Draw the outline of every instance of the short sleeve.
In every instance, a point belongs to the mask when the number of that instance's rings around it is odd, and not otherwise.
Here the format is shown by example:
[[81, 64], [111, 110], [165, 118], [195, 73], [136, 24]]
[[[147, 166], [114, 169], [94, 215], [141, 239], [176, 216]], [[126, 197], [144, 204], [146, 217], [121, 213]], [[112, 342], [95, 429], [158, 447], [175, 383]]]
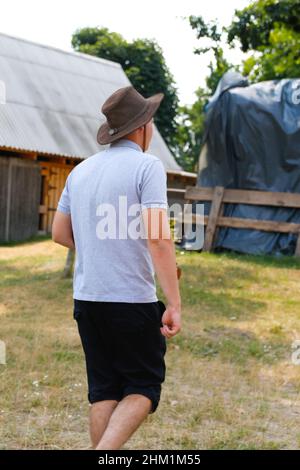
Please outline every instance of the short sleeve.
[[63, 190], [58, 203], [57, 210], [66, 214], [70, 214], [71, 213], [70, 204], [70, 173], [68, 176]]
[[147, 208], [168, 208], [167, 197], [167, 179], [166, 172], [161, 161], [159, 160], [154, 160], [145, 170], [143, 174], [141, 185], [141, 203], [142, 209]]

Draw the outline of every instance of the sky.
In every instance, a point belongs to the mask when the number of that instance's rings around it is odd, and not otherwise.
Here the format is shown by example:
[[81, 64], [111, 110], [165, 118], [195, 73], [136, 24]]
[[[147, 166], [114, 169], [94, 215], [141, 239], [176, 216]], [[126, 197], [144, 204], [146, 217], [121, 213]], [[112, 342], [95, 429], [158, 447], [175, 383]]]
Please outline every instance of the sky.
[[[71, 43], [71, 37], [77, 28], [100, 26], [121, 34], [127, 40], [139, 38], [155, 39], [162, 48], [167, 65], [174, 77], [181, 104], [192, 104], [195, 100], [195, 89], [205, 84], [205, 77], [208, 73], [208, 65], [212, 57], [211, 53], [197, 57], [193, 52], [194, 48], [199, 46], [199, 42], [185, 17], [192, 15], [202, 15], [207, 22], [216, 18], [221, 25], [229, 25], [234, 15], [234, 9], [241, 9], [250, 3], [249, 0], [125, 0], [87, 0], [81, 1], [73, 0], [0, 0], [0, 31], [8, 34], [66, 50], [72, 50]], [[234, 63], [239, 63], [243, 56], [239, 50], [233, 51], [226, 47], [226, 56]]]

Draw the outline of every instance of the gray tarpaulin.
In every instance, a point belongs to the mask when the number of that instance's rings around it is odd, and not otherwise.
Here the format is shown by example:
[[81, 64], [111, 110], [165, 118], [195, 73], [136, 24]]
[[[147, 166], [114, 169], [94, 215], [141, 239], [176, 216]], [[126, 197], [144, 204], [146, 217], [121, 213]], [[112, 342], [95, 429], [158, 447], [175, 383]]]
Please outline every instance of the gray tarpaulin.
[[[221, 80], [215, 94], [206, 107], [206, 128], [199, 163], [198, 185], [204, 187], [222, 186], [229, 188], [261, 190], [300, 193], [300, 79], [290, 79], [262, 82], [248, 86], [247, 80], [235, 72], [227, 72]], [[223, 248], [241, 252], [257, 254], [293, 254], [295, 247], [296, 235], [272, 233], [253, 230], [223, 228], [219, 232], [215, 245], [216, 248]], [[236, 217], [282, 221], [300, 223], [300, 210], [294, 209], [259, 206], [227, 204], [224, 214]], [[210, 204], [206, 204], [205, 213], [208, 214]]]

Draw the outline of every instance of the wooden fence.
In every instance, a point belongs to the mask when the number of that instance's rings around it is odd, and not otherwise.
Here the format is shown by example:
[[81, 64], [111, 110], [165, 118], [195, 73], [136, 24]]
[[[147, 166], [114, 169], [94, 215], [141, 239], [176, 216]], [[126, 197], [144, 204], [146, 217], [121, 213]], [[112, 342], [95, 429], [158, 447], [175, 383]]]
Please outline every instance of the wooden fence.
[[223, 216], [224, 203], [258, 205], [277, 207], [295, 208], [300, 209], [300, 194], [295, 193], [275, 192], [252, 190], [230, 189], [226, 189], [220, 186], [213, 188], [207, 188], [192, 186], [187, 186], [185, 193], [185, 201], [199, 201], [203, 202], [207, 201], [212, 202], [209, 215], [204, 217], [204, 222], [206, 229], [203, 251], [212, 251], [218, 228], [223, 227], [260, 230], [262, 231], [284, 233], [293, 233], [298, 235], [295, 253], [295, 256], [300, 256], [300, 224], [277, 221], [252, 219]]

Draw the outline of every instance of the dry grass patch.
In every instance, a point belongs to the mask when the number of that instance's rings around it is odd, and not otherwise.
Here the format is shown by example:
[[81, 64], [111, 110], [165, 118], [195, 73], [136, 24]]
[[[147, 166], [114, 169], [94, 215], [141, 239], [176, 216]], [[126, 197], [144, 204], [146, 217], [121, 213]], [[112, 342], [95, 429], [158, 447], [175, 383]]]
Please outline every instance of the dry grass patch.
[[[300, 317], [299, 262], [291, 258], [280, 259], [218, 254], [178, 254], [178, 260], [183, 269], [182, 287], [184, 324], [182, 333], [169, 343], [167, 358], [168, 373], [158, 410], [131, 439], [126, 448], [145, 449], [251, 449], [298, 448], [300, 443], [299, 417], [300, 413], [300, 367], [291, 363], [291, 343], [300, 337]], [[38, 240], [33, 242], [0, 248], [0, 338], [7, 343], [7, 366], [0, 365], [0, 448], [14, 448], [57, 449], [88, 448], [86, 386], [84, 359], [72, 312], [72, 281], [60, 279], [67, 251], [48, 240]]]

